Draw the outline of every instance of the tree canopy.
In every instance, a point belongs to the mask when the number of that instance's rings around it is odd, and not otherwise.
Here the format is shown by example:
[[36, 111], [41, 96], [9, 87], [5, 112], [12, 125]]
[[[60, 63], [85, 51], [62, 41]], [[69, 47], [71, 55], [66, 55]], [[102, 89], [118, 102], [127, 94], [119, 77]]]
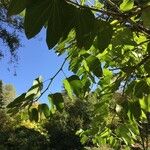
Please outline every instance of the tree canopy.
[[[116, 0], [97, 0], [93, 1], [85, 0], [76, 1], [70, 0], [30, 0], [12, 0], [8, 10], [9, 15], [15, 15], [21, 13], [23, 10], [24, 18], [24, 30], [27, 38], [29, 39], [34, 37], [40, 32], [42, 28], [46, 28], [46, 41], [48, 47], [60, 55], [66, 53], [67, 56], [59, 70], [53, 77], [49, 79], [49, 83], [47, 87], [44, 86], [44, 82], [41, 77], [37, 78], [33, 83], [33, 86], [26, 92], [21, 95], [8, 105], [9, 111], [11, 113], [18, 112], [18, 110], [28, 105], [29, 109], [33, 102], [38, 101], [49, 88], [57, 75], [61, 72], [63, 72], [63, 68], [66, 61], [69, 61], [69, 70], [73, 72], [74, 74], [63, 81], [64, 88], [72, 100], [75, 96], [84, 100], [92, 95], [96, 96], [97, 100], [94, 105], [92, 123], [90, 128], [85, 131], [77, 132], [81, 137], [82, 142], [86, 143], [88, 139], [92, 139], [93, 144], [99, 145], [108, 144], [115, 149], [119, 149], [123, 144], [127, 150], [128, 149], [139, 140], [144, 150], [148, 148], [148, 136], [149, 132], [148, 128], [150, 112], [150, 32], [150, 0], [124, 0], [120, 1]], [[61, 112], [64, 107], [62, 93], [49, 93], [48, 98], [51, 107], [45, 104], [40, 104], [38, 108], [29, 110], [34, 120], [38, 121], [38, 113], [42, 111], [48, 119], [56, 110]], [[112, 124], [116, 118], [121, 119], [113, 127]], [[146, 131], [142, 130], [145, 123], [147, 126]], [[107, 120], [110, 114], [113, 114], [109, 120]]]
[[1, 0], [0, 3], [0, 40], [2, 44], [0, 46], [0, 59], [6, 56], [6, 49], [8, 49], [7, 56], [10, 56], [10, 60], [13, 61], [17, 61], [17, 50], [21, 45], [21, 43], [19, 35], [22, 32], [23, 26], [22, 18], [20, 16], [10, 17], [8, 15], [8, 8], [10, 4], [10, 0]]

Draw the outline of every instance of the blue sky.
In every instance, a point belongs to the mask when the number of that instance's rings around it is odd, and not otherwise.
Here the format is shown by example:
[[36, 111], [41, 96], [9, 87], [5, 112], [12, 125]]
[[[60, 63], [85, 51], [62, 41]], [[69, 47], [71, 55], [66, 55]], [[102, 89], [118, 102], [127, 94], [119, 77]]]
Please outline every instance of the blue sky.
[[[18, 95], [28, 90], [31, 86], [34, 79], [41, 75], [44, 79], [45, 80], [49, 79], [50, 78], [57, 72], [61, 65], [65, 57], [65, 55], [61, 56], [57, 56], [54, 52], [54, 50], [48, 50], [45, 40], [45, 32], [43, 29], [42, 32], [35, 38], [28, 40], [27, 40], [25, 36], [22, 36], [22, 42], [23, 46], [18, 50], [19, 61], [16, 70], [17, 76], [14, 76], [14, 69], [9, 63], [8, 65], [8, 60], [6, 56], [6, 58], [1, 60], [0, 63], [0, 79], [4, 81], [4, 83], [10, 83], [14, 85], [16, 89], [17, 95]], [[51, 92], [60, 92], [62, 89], [62, 81], [65, 77], [61, 72], [55, 79], [49, 90]], [[68, 77], [71, 73], [68, 70], [68, 64], [66, 64], [65, 67], [65, 72]], [[41, 100], [41, 101], [45, 101], [46, 97], [46, 94]], [[11, 71], [6, 70], [9, 66]]]

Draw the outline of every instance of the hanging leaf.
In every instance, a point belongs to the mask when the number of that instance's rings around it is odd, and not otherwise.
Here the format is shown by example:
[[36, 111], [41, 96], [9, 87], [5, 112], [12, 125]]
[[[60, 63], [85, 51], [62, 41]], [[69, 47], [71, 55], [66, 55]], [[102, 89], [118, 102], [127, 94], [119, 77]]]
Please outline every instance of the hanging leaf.
[[29, 0], [11, 0], [8, 10], [8, 13], [11, 17], [11, 15], [15, 15], [21, 13], [26, 7], [29, 3]]
[[100, 54], [101, 53], [107, 48], [111, 41], [113, 33], [113, 29], [111, 25], [107, 22], [101, 21], [97, 21], [97, 28], [98, 28], [96, 41], [94, 42], [94, 46], [99, 49]]
[[46, 118], [49, 118], [50, 114], [50, 112], [49, 108], [47, 104], [39, 104], [38, 107], [38, 111], [44, 114]]
[[83, 88], [82, 90], [83, 86], [82, 83], [79, 78], [78, 76], [74, 75], [73, 75], [66, 79], [68, 82], [74, 94], [78, 97], [82, 97], [83, 95]]
[[70, 31], [73, 27], [74, 26], [73, 22], [73, 18], [72, 14], [74, 14], [75, 7], [66, 3], [64, 0], [56, 0], [51, 4], [51, 8], [49, 14], [48, 26], [47, 31], [47, 35], [46, 39], [49, 49], [53, 48], [59, 41], [61, 38], [65, 39], [68, 35]]
[[29, 117], [30, 121], [33, 121], [38, 122], [39, 117], [38, 114], [38, 110], [36, 108], [32, 108], [30, 112], [29, 110]]
[[36, 98], [40, 96], [41, 91], [43, 87], [43, 81], [41, 76], [39, 77], [33, 81], [33, 85], [28, 91], [26, 94], [25, 98], [30, 97], [28, 96], [33, 95], [33, 98]]
[[64, 101], [63, 97], [61, 93], [54, 93], [56, 94], [51, 94], [48, 96], [49, 98], [50, 105], [55, 106], [58, 111], [62, 112], [62, 111], [64, 107]]
[[7, 105], [7, 108], [11, 108], [16, 107], [22, 106], [21, 105], [25, 99], [25, 97], [26, 93], [24, 93], [19, 96], [13, 101]]
[[86, 60], [87, 65], [92, 73], [98, 77], [102, 77], [102, 72], [101, 63], [97, 57], [90, 55], [92, 56], [89, 56]]
[[86, 8], [82, 8], [78, 9], [74, 15], [75, 16], [74, 21], [75, 19], [75, 27], [76, 35], [77, 45], [80, 49], [81, 48], [89, 49], [93, 43], [93, 41], [96, 35], [95, 26], [95, 19], [94, 15], [90, 9]]
[[73, 94], [72, 89], [67, 79], [66, 79], [63, 81], [64, 87], [65, 88], [67, 92], [69, 97], [72, 99], [73, 99]]
[[42, 28], [48, 19], [49, 17], [50, 12], [51, 12], [53, 0], [49, 1], [50, 0], [42, 0], [44, 1], [39, 0], [35, 1], [33, 0], [29, 7], [26, 8], [26, 11], [24, 24], [25, 32], [28, 39], [29, 37], [29, 39], [33, 37], [40, 32]]
[[134, 0], [123, 0], [123, 4], [122, 2], [120, 6], [121, 11], [128, 11], [132, 9], [134, 5]]

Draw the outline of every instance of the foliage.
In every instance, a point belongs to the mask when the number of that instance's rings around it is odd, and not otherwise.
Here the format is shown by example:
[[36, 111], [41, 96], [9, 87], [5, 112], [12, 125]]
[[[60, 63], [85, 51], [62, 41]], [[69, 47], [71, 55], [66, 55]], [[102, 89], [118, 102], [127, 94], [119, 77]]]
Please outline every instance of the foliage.
[[0, 81], [0, 110], [3, 106], [3, 97], [2, 92], [3, 94], [3, 88], [2, 90], [3, 84], [1, 79]]
[[[46, 29], [46, 41], [49, 48], [53, 48], [60, 55], [64, 53], [68, 54], [59, 70], [51, 79], [47, 87], [43, 89], [43, 82], [40, 77], [35, 80], [32, 87], [25, 93], [20, 96], [8, 105], [9, 112], [13, 113], [18, 112], [18, 108], [22, 108], [28, 105], [30, 110], [32, 103], [38, 100], [49, 88], [55, 78], [63, 69], [65, 62], [69, 61], [69, 70], [75, 74], [66, 78], [63, 83], [66, 90], [70, 98], [76, 96], [81, 99], [87, 99], [92, 93], [96, 97], [97, 101], [93, 106], [93, 111], [92, 122], [89, 128], [77, 133], [80, 135], [82, 143], [86, 143], [88, 139], [92, 139], [93, 144], [99, 146], [107, 144], [115, 149], [130, 149], [138, 142], [143, 149], [148, 149], [148, 140], [149, 132], [148, 127], [149, 121], [150, 107], [149, 103], [150, 97], [150, 71], [149, 67], [150, 63], [150, 22], [149, 18], [150, 14], [150, 7], [149, 0], [124, 0], [120, 1], [116, 0], [104, 0], [96, 1], [82, 0], [77, 2], [69, 0], [58, 0], [30, 1], [24, 0], [23, 3], [18, 0], [12, 0], [9, 9], [9, 14], [14, 15], [20, 13], [25, 9], [25, 14], [24, 27], [27, 38], [31, 38], [38, 34], [44, 26]], [[42, 107], [42, 112], [49, 118], [58, 109], [60, 113], [63, 111], [63, 98], [61, 93], [52, 93], [47, 97], [50, 101], [50, 107], [46, 106]], [[31, 109], [31, 115], [32, 120], [38, 121], [38, 115], [41, 110], [41, 109]], [[114, 120], [117, 121], [117, 125], [113, 124]], [[107, 119], [111, 117], [111, 122]]]
[[16, 91], [15, 87], [11, 84], [4, 84], [2, 80], [0, 80], [0, 108], [4, 108], [11, 102], [16, 98]]
[[48, 142], [45, 136], [40, 134], [40, 132], [36, 131], [33, 129], [29, 129], [25, 127], [22, 126], [22, 127], [17, 128], [14, 130], [2, 132], [0, 133], [1, 135], [0, 146], [4, 149], [21, 149], [19, 150], [24, 149], [34, 149], [39, 150], [43, 148], [46, 149], [48, 149]]
[[19, 16], [13, 17], [9, 17], [8, 14], [8, 7], [10, 3], [10, 0], [1, 0], [0, 3], [0, 39], [2, 43], [3, 41], [3, 45], [1, 45], [0, 52], [0, 59], [5, 56], [6, 56], [6, 51], [5, 50], [4, 46], [8, 47], [9, 53], [7, 53], [11, 58], [11, 61], [17, 61], [17, 52], [16, 50], [21, 46], [20, 42], [19, 33], [22, 32], [23, 26], [23, 21], [21, 17]]
[[75, 100], [71, 102], [70, 99], [70, 97], [69, 99], [65, 93], [64, 95], [64, 100], [65, 98], [64, 104], [64, 108], [62, 112], [57, 111], [54, 115], [52, 115], [49, 119], [44, 125], [44, 127], [48, 133], [50, 141], [50, 148], [53, 149], [63, 150], [78, 149], [82, 149], [83, 147], [83, 146], [78, 135], [76, 135], [76, 132], [81, 128], [87, 130], [90, 124], [90, 102], [82, 101], [78, 99]]

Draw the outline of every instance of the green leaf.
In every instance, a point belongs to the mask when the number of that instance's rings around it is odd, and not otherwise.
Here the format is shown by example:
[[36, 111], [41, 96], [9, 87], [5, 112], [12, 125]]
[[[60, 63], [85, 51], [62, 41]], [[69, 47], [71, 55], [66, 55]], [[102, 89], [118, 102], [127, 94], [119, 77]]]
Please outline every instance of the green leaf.
[[66, 79], [68, 82], [74, 94], [78, 97], [82, 97], [83, 95], [83, 88], [82, 90], [83, 86], [82, 83], [79, 78], [78, 76], [74, 75], [73, 75]]
[[140, 100], [135, 100], [137, 101], [132, 102], [129, 104], [129, 108], [131, 115], [133, 115], [135, 118], [136, 119], [138, 120], [140, 117], [142, 113], [141, 111], [141, 107], [139, 101]]
[[149, 61], [145, 63], [144, 66], [145, 71], [150, 75], [150, 61]]
[[142, 11], [142, 15], [143, 23], [145, 27], [150, 28], [150, 18], [149, 20], [150, 16], [150, 8], [149, 7], [147, 8]]
[[74, 71], [72, 72], [77, 73], [78, 70], [81, 66], [81, 60], [83, 60], [79, 57], [75, 57], [75, 58], [71, 60], [69, 66], [69, 70]]
[[65, 88], [67, 92], [69, 97], [72, 99], [73, 99], [73, 94], [71, 86], [66, 78], [63, 82], [64, 86], [64, 88]]
[[113, 33], [113, 29], [111, 25], [107, 22], [101, 21], [97, 21], [98, 30], [96, 41], [94, 42], [94, 46], [99, 49], [100, 54], [101, 53], [107, 48], [111, 41]]
[[150, 41], [147, 46], [147, 51], [150, 55]]
[[98, 77], [102, 77], [102, 72], [101, 63], [97, 57], [90, 55], [92, 56], [90, 56], [87, 58], [86, 59], [87, 66], [88, 66], [90, 70], [94, 75]]
[[47, 31], [47, 35], [46, 39], [49, 49], [53, 48], [59, 41], [62, 37], [63, 41], [68, 35], [71, 30], [74, 26], [73, 21], [73, 15], [71, 14], [74, 14], [75, 8], [74, 6], [68, 4], [63, 0], [53, 0], [55, 1], [51, 4], [51, 8], [49, 14], [48, 26]]
[[53, 0], [49, 1], [51, 0], [41, 0], [43, 1], [39, 0], [33, 0], [29, 7], [26, 8], [26, 11], [24, 24], [25, 32], [28, 39], [29, 37], [29, 39], [33, 37], [40, 32], [40, 31], [48, 19], [51, 12], [52, 6], [52, 4]]
[[123, 139], [126, 145], [130, 145], [132, 141], [132, 138], [131, 140], [129, 129], [125, 126], [127, 125], [119, 125], [121, 126], [117, 127], [116, 132], [120, 137], [121, 138]]
[[8, 14], [11, 15], [15, 15], [21, 13], [26, 7], [29, 2], [29, 0], [11, 0], [11, 2], [8, 9]]
[[39, 77], [33, 81], [33, 85], [27, 92], [25, 98], [27, 98], [31, 95], [33, 95], [33, 98], [36, 98], [40, 96], [41, 91], [43, 87], [43, 80], [41, 76]]
[[150, 112], [150, 93], [149, 95], [144, 97], [141, 99], [140, 100], [140, 104], [142, 109], [146, 112]]
[[[21, 105], [25, 99], [25, 97], [26, 93], [24, 93], [19, 96], [13, 101], [7, 105], [7, 108], [11, 108], [16, 107], [22, 106]], [[19, 108], [18, 107], [18, 109], [19, 109]]]
[[134, 0], [123, 0], [123, 4], [122, 2], [120, 6], [121, 11], [128, 11], [132, 9], [134, 5]]
[[64, 107], [64, 101], [63, 97], [61, 93], [54, 93], [56, 94], [51, 94], [48, 96], [49, 98], [50, 105], [55, 106], [58, 111], [62, 112], [62, 111]]
[[75, 19], [75, 27], [76, 35], [77, 45], [80, 49], [81, 48], [89, 49], [93, 43], [93, 41], [96, 35], [95, 26], [95, 19], [94, 15], [90, 9], [86, 8], [82, 8], [78, 9], [74, 15], [75, 16], [74, 21]]
[[38, 112], [39, 111], [35, 108], [32, 108], [30, 112], [29, 110], [29, 119], [32, 121], [38, 122], [39, 117]]
[[50, 111], [48, 105], [44, 103], [45, 104], [39, 104], [38, 107], [38, 111], [42, 112], [45, 116], [47, 118], [49, 118], [50, 114]]
[[142, 80], [138, 82], [137, 82], [134, 89], [134, 93], [137, 98], [142, 98], [146, 93], [146, 95], [150, 93], [150, 88], [147, 83], [146, 81]]

